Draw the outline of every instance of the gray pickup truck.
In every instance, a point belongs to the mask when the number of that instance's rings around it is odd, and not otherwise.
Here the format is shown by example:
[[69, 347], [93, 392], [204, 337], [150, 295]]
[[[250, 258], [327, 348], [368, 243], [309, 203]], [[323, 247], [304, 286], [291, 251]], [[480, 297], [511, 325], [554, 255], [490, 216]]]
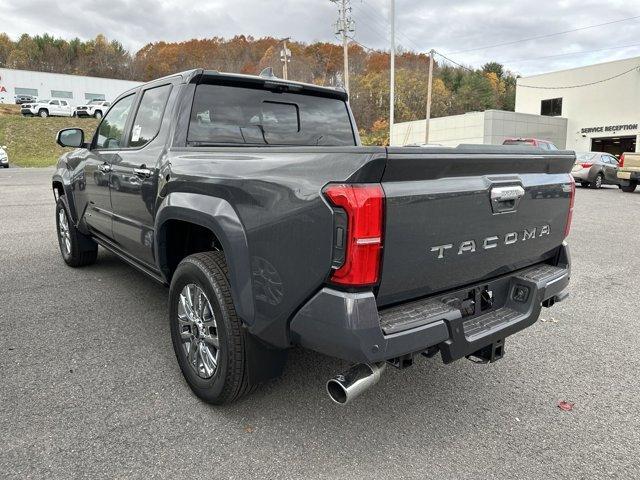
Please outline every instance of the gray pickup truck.
[[390, 148], [361, 146], [345, 91], [263, 77], [234, 75], [198, 69], [156, 80], [123, 93], [112, 105], [89, 140], [79, 128], [59, 131], [56, 142], [76, 149], [61, 156], [52, 180], [59, 245], [65, 263], [75, 268], [95, 262], [99, 245], [169, 287], [169, 318], [176, 357], [190, 388], [203, 400], [217, 404], [232, 402], [264, 381], [282, 374], [288, 348], [297, 345], [348, 361], [355, 365], [326, 383], [329, 396], [338, 403], [347, 403], [377, 381], [386, 365], [406, 369], [419, 353], [428, 357], [440, 353], [445, 364], [464, 357], [480, 362], [493, 362], [503, 356], [505, 338], [535, 323], [542, 309], [566, 298], [571, 263], [565, 241], [571, 224], [575, 187], [570, 171], [575, 159], [574, 153], [516, 146], [460, 146], [456, 148]]

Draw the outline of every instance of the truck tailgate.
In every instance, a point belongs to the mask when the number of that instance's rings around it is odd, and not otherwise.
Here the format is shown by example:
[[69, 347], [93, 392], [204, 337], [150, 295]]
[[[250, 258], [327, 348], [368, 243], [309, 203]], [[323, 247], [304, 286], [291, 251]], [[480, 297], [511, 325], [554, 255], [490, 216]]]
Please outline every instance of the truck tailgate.
[[524, 147], [500, 147], [475, 145], [446, 149], [390, 148], [382, 182], [386, 197], [386, 218], [381, 280], [377, 296], [378, 305], [383, 306], [444, 291], [493, 277], [552, 258], [563, 240], [569, 211], [571, 178], [568, 174], [575, 160], [574, 152], [543, 152], [539, 149]]

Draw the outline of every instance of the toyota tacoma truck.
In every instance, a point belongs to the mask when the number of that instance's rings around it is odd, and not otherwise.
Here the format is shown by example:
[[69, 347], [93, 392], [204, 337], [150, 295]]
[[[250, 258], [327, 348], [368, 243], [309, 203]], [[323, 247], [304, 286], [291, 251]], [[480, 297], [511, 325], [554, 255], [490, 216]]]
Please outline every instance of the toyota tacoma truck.
[[234, 75], [199, 69], [156, 80], [123, 93], [112, 105], [88, 139], [80, 128], [59, 131], [56, 143], [76, 149], [61, 156], [52, 179], [59, 247], [64, 261], [73, 268], [95, 263], [99, 245], [168, 287], [168, 311], [172, 341], [179, 366], [193, 392], [208, 403], [220, 404], [234, 401], [264, 381], [282, 374], [288, 348], [299, 346], [353, 363], [351, 368], [327, 381], [328, 394], [338, 403], [347, 403], [378, 381], [387, 365], [406, 369], [419, 354], [431, 357], [439, 353], [446, 364], [465, 357], [486, 364], [504, 356], [505, 338], [535, 323], [542, 309], [566, 298], [570, 274], [570, 255], [565, 241], [571, 225], [575, 187], [570, 171], [576, 157], [573, 152], [543, 150], [535, 147], [474, 145], [451, 148], [362, 147], [345, 91], [260, 76]]
[[72, 117], [72, 108], [66, 100], [48, 99], [43, 100], [39, 100], [33, 103], [23, 103], [21, 106], [21, 114], [24, 116], [37, 116], [45, 118], [51, 116], [63, 116]]
[[620, 183], [620, 187], [623, 192], [633, 193], [636, 189], [640, 180], [640, 153], [636, 152], [625, 152], [619, 158], [617, 176]]

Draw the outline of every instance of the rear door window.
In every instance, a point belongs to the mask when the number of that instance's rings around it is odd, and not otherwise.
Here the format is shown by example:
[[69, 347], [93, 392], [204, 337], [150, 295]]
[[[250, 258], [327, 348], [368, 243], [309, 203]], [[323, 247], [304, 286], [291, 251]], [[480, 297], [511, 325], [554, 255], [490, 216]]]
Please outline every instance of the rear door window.
[[165, 107], [171, 88], [171, 84], [153, 88], [144, 91], [139, 107], [134, 120], [131, 132], [131, 139], [129, 143], [130, 147], [138, 148], [143, 146], [150, 142], [158, 134], [160, 127]]
[[256, 88], [202, 84], [197, 86], [191, 113], [187, 140], [189, 145], [196, 146], [227, 144], [262, 145], [313, 145], [336, 146], [355, 145], [355, 139], [346, 103], [340, 99], [318, 96], [284, 92], [277, 92]]

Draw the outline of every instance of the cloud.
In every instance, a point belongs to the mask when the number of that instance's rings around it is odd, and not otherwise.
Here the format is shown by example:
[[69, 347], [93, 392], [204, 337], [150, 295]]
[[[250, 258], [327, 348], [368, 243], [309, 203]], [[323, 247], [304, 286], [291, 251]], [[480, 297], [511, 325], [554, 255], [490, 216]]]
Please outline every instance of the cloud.
[[[396, 0], [397, 24], [397, 43], [404, 49], [425, 51], [434, 48], [465, 64], [477, 67], [488, 61], [504, 62], [509, 69], [525, 75], [640, 55], [640, 45], [621, 47], [640, 43], [640, 19], [632, 20], [551, 37], [492, 48], [477, 48], [616, 20], [640, 14], [636, 0], [572, 0], [550, 1], [513, 0], [506, 2], [467, 0]], [[15, 39], [22, 33], [48, 33], [66, 38], [91, 38], [101, 32], [133, 51], [147, 43], [161, 40], [174, 41], [217, 36], [230, 37], [238, 34], [281, 37], [289, 36], [300, 41], [335, 41], [333, 26], [337, 16], [337, 6], [328, 0], [211, 0], [196, 2], [169, 0], [68, 0], [64, 2], [47, 0], [0, 0], [3, 29]], [[369, 47], [387, 49], [389, 42], [389, 0], [351, 0], [353, 17], [356, 22], [356, 40]], [[592, 53], [573, 54], [587, 50]]]

